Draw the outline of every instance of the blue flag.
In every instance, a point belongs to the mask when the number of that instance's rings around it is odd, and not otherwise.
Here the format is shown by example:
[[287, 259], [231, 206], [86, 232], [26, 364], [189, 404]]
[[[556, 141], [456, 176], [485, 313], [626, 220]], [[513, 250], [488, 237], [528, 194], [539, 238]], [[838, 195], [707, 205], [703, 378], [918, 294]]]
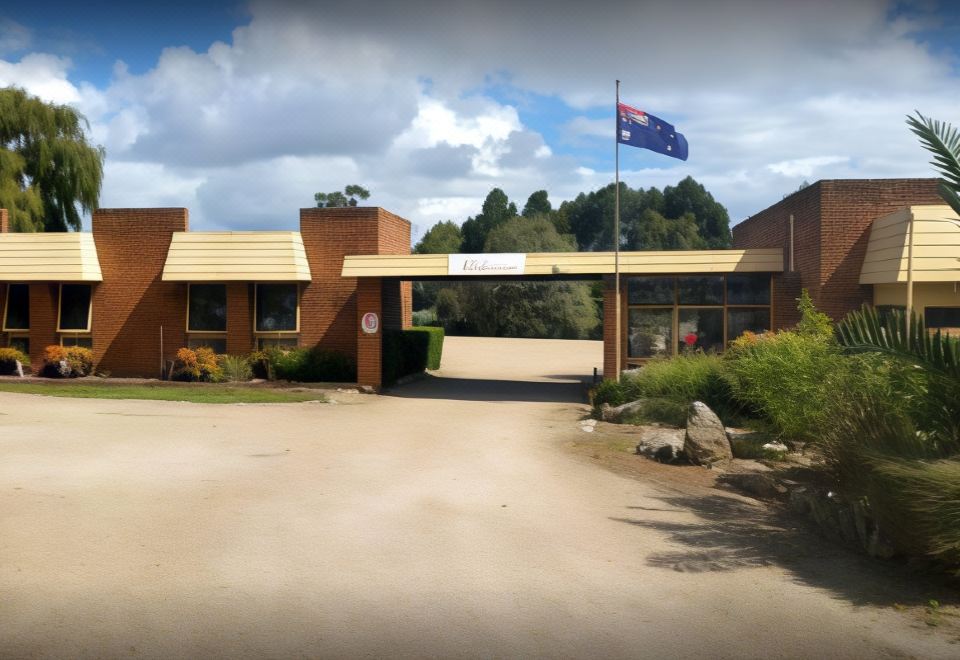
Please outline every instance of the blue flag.
[[673, 126], [654, 116], [620, 102], [618, 106], [618, 123], [617, 142], [624, 144], [650, 150], [686, 161], [688, 157], [688, 146], [685, 137], [676, 131]]

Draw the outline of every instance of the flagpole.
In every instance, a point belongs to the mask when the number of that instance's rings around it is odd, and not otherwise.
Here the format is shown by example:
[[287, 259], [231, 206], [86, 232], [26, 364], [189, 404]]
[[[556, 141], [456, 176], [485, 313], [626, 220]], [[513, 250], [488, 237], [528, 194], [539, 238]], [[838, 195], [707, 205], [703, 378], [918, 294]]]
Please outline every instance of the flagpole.
[[619, 255], [619, 242], [620, 232], [619, 228], [620, 212], [619, 177], [619, 95], [620, 81], [616, 80], [615, 131], [615, 200], [614, 233], [615, 286], [615, 358], [616, 364], [614, 378], [616, 382], [620, 382], [621, 362], [621, 305]]

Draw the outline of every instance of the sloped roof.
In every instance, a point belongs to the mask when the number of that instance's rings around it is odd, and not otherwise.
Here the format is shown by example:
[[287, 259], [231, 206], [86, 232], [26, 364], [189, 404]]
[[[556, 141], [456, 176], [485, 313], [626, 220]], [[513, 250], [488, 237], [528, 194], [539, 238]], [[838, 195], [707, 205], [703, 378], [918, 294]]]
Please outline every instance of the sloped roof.
[[177, 232], [173, 235], [162, 275], [163, 281], [311, 281], [311, 275], [301, 235], [297, 232], [281, 231], [260, 232]]
[[882, 284], [906, 282], [908, 265], [908, 227], [912, 216], [914, 233], [913, 250], [913, 280], [919, 282], [960, 282], [960, 217], [947, 205], [923, 205], [909, 207], [879, 218], [872, 223], [866, 255], [861, 269], [860, 284]]
[[26, 282], [31, 281], [75, 281], [98, 282], [103, 280], [93, 236], [89, 233], [69, 232], [8, 233], [0, 233], [0, 281]]

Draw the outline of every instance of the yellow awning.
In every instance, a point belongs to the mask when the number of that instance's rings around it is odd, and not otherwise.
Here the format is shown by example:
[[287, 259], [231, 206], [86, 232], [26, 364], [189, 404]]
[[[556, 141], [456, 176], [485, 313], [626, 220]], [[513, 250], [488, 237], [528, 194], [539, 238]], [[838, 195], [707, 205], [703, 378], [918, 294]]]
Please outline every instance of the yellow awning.
[[[676, 274], [754, 272], [783, 272], [783, 254], [780, 248], [765, 249], [627, 252], [620, 252], [620, 272], [625, 275], [638, 274]], [[344, 277], [371, 277], [422, 278], [451, 276], [448, 270], [449, 254], [432, 254], [428, 255], [354, 255], [345, 257], [342, 273]], [[614, 252], [578, 252], [573, 253], [526, 253], [522, 275], [539, 276], [590, 275], [614, 274]], [[483, 255], [495, 259], [497, 255]]]
[[173, 235], [161, 280], [194, 282], [211, 281], [311, 281], [311, 275], [301, 235], [297, 232], [178, 232]]
[[0, 233], [0, 281], [13, 282], [43, 281], [98, 282], [103, 279], [92, 234], [76, 232]]
[[911, 216], [913, 220], [913, 280], [919, 282], [960, 282], [960, 217], [947, 205], [925, 205], [908, 207], [875, 220], [872, 225], [867, 250], [861, 271], [860, 284], [890, 284], [907, 281], [908, 253], [907, 229]]

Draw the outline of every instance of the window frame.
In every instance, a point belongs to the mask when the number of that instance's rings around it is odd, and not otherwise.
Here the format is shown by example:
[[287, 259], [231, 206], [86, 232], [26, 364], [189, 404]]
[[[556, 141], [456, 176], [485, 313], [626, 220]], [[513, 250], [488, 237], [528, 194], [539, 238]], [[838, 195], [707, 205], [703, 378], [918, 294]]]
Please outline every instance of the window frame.
[[[254, 284], [254, 299], [252, 320], [253, 332], [255, 337], [278, 335], [299, 335], [301, 326], [301, 288], [299, 282], [268, 282], [260, 283], [258, 282]], [[270, 286], [283, 285], [295, 287], [296, 295], [296, 326], [294, 330], [257, 330], [258, 314], [259, 288], [261, 284], [265, 286]]]
[[7, 333], [28, 333], [31, 328], [13, 328], [6, 325], [7, 321], [7, 317], [10, 300], [10, 289], [14, 286], [23, 286], [27, 287], [28, 317], [29, 324], [29, 283], [9, 282], [7, 284], [2, 313], [3, 315], [0, 321], [0, 331]]
[[186, 305], [186, 325], [185, 327], [187, 335], [203, 335], [212, 338], [217, 335], [221, 335], [225, 340], [228, 330], [228, 321], [229, 317], [227, 287], [226, 283], [210, 282], [204, 282], [203, 285], [216, 285], [224, 287], [224, 303], [225, 309], [224, 330], [192, 330], [190, 327], [190, 317], [191, 293], [194, 283], [188, 283]]
[[[57, 332], [57, 333], [71, 335], [88, 335], [92, 333], [92, 316], [94, 297], [93, 285], [88, 283], [66, 282], [60, 282], [58, 289]], [[64, 284], [88, 287], [90, 293], [88, 307], [88, 312], [86, 326], [84, 329], [74, 328], [63, 329], [61, 325], [62, 319], [63, 289]]]
[[928, 331], [946, 330], [948, 331], [960, 329], [960, 324], [956, 325], [946, 325], [930, 326], [927, 320], [928, 310], [956, 310], [960, 314], [960, 305], [926, 305], [923, 309], [923, 319], [925, 327]]

